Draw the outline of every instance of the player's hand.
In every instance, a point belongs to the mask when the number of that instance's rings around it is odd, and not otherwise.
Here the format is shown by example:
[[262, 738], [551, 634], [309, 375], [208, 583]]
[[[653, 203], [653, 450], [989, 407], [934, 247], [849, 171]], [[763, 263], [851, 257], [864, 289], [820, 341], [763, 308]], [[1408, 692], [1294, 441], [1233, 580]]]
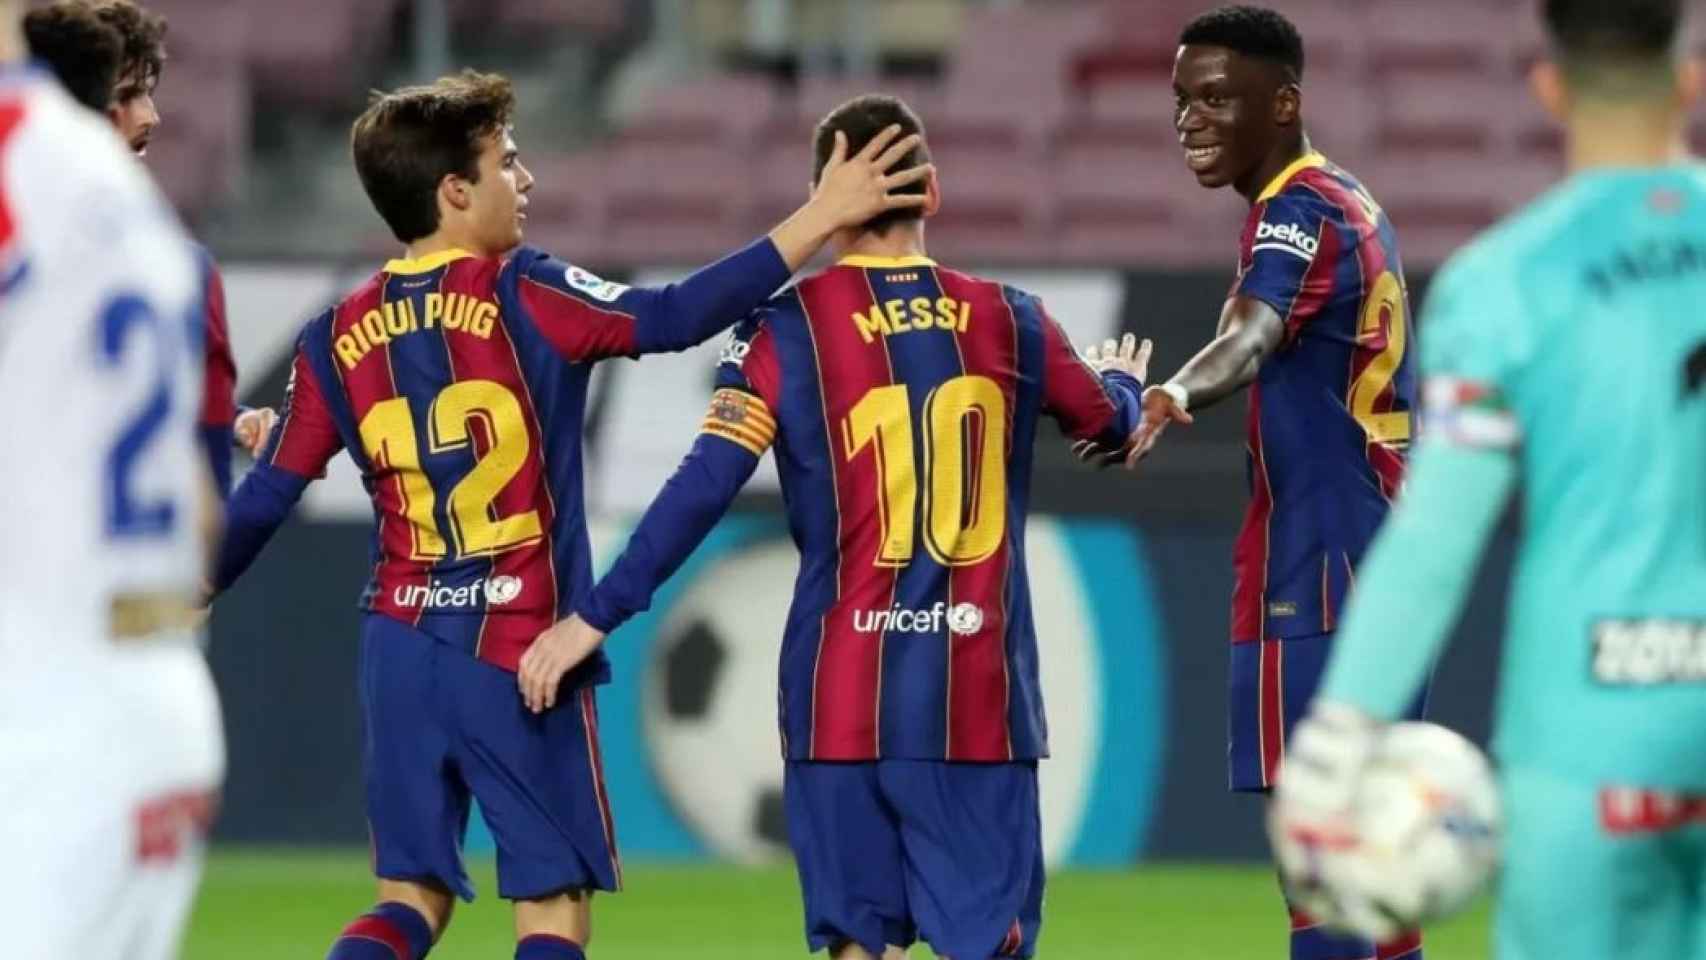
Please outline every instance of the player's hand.
[[605, 634], [589, 625], [576, 614], [541, 632], [523, 655], [518, 666], [517, 683], [526, 707], [534, 713], [540, 713], [555, 706], [558, 689], [563, 676], [597, 650], [605, 638]]
[[277, 413], [270, 406], [242, 411], [237, 417], [234, 423], [234, 434], [237, 441], [248, 453], [251, 457], [259, 457], [277, 420]]
[[[1381, 921], [1379, 915], [1359, 892], [1356, 858], [1351, 855], [1360, 842], [1355, 823], [1355, 798], [1381, 729], [1381, 723], [1353, 706], [1318, 701], [1286, 742], [1285, 755], [1271, 799], [1268, 826], [1287, 898], [1317, 919], [1336, 926], [1365, 930]], [[1380, 940], [1400, 932], [1394, 923], [1391, 930]]]
[[1128, 468], [1132, 468], [1150, 453], [1167, 427], [1172, 423], [1191, 424], [1195, 420], [1178, 402], [1172, 394], [1158, 386], [1145, 389], [1142, 400], [1142, 417], [1128, 444], [1125, 462]]
[[[1127, 374], [1142, 383], [1146, 378], [1154, 343], [1146, 338], [1140, 342], [1135, 334], [1127, 333], [1117, 342], [1111, 337], [1099, 346], [1093, 345], [1083, 352], [1086, 363], [1099, 374], [1114, 369]], [[1078, 440], [1071, 445], [1072, 454], [1081, 462], [1103, 468], [1123, 462], [1129, 447], [1125, 446], [1116, 449], [1105, 447], [1092, 440]]]
[[1112, 338], [1107, 338], [1100, 347], [1093, 345], [1084, 351], [1085, 361], [1098, 373], [1114, 370], [1126, 373], [1141, 383], [1146, 382], [1149, 362], [1153, 349], [1153, 342], [1146, 338], [1140, 341], [1134, 333], [1127, 333], [1117, 342]]
[[857, 226], [888, 210], [921, 207], [928, 201], [924, 193], [895, 194], [894, 189], [923, 181], [934, 168], [928, 163], [893, 172], [889, 170], [922, 140], [917, 133], [901, 137], [901, 127], [895, 123], [871, 139], [856, 155], [847, 156], [847, 140], [844, 132], [836, 131], [832, 152], [818, 180], [809, 205], [816, 208], [834, 229]]

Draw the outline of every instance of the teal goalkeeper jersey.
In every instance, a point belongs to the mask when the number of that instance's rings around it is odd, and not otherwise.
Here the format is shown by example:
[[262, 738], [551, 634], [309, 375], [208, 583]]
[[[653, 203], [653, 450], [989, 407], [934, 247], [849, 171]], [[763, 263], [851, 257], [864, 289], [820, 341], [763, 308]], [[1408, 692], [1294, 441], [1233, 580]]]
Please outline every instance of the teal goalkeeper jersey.
[[1432, 428], [1441, 444], [1508, 449], [1517, 462], [1524, 493], [1523, 534], [1510, 608], [1497, 715], [1496, 748], [1503, 762], [1637, 786], [1706, 788], [1706, 166], [1591, 171], [1574, 176], [1458, 255], [1439, 273], [1420, 331]]

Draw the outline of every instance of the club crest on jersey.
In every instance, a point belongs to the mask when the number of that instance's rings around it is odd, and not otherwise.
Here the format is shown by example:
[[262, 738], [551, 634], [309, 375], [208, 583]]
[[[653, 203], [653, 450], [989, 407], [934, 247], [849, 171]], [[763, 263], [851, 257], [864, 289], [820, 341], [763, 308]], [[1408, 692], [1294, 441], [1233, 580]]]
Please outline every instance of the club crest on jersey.
[[578, 267], [570, 266], [565, 273], [566, 281], [571, 288], [581, 291], [592, 298], [604, 302], [613, 302], [630, 288], [626, 285], [603, 279]]
[[1319, 240], [1296, 223], [1274, 224], [1264, 221], [1258, 224], [1252, 251], [1275, 250], [1286, 252], [1306, 260], [1312, 260], [1319, 248]]

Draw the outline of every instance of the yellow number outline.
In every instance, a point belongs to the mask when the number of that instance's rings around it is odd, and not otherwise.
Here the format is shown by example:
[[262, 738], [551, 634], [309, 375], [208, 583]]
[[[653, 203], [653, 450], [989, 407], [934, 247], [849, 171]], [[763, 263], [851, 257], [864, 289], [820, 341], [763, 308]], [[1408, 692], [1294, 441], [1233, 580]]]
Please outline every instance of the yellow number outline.
[[1394, 273], [1386, 271], [1376, 278], [1359, 321], [1358, 342], [1368, 346], [1384, 340], [1384, 346], [1352, 384], [1347, 404], [1352, 415], [1362, 427], [1370, 442], [1401, 445], [1411, 440], [1411, 415], [1405, 411], [1375, 412], [1375, 404], [1390, 385], [1403, 361], [1407, 344], [1408, 323], [1402, 287]]
[[[494, 500], [522, 469], [532, 448], [520, 401], [510, 389], [495, 381], [475, 379], [449, 384], [435, 397], [428, 412], [429, 452], [437, 454], [473, 445], [470, 423], [481, 422], [491, 446], [449, 493], [447, 513], [458, 557], [495, 555], [539, 540], [544, 535], [537, 509], [499, 517]], [[359, 424], [362, 441], [372, 464], [392, 470], [412, 532], [411, 559], [436, 562], [450, 553], [435, 517], [436, 494], [420, 463], [421, 454], [412, 415], [406, 397], [395, 397], [374, 405]]]
[[[1006, 399], [999, 386], [987, 377], [971, 375], [952, 378], [929, 392], [924, 405], [924, 485], [929, 493], [923, 507], [926, 551], [940, 564], [951, 567], [976, 565], [992, 556], [1003, 542], [1006, 529]], [[881, 541], [873, 566], [900, 567], [912, 561], [919, 508], [919, 482], [908, 386], [900, 384], [870, 389], [843, 420], [843, 450], [849, 463], [871, 445], [878, 470], [878, 501]], [[967, 484], [967, 419], [977, 433], [978, 455]]]

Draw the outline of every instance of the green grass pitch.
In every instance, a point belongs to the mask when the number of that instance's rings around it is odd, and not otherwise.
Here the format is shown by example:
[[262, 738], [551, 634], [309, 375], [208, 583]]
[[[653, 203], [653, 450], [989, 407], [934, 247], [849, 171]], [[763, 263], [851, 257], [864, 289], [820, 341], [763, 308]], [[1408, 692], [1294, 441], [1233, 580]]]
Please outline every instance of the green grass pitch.
[[[1276, 960], [1285, 957], [1285, 919], [1271, 874], [1265, 867], [1146, 864], [1128, 871], [1063, 872], [1050, 878], [1039, 958], [1074, 960], [1153, 957]], [[595, 900], [595, 934], [590, 955], [598, 960], [760, 960], [806, 958], [794, 875], [788, 866], [751, 870], [722, 866], [633, 865], [626, 870], [627, 891]], [[337, 931], [372, 902], [365, 851], [286, 852], [221, 849], [211, 856], [188, 936], [184, 960], [298, 960], [321, 957]], [[492, 862], [488, 858], [470, 864], [481, 899], [459, 907], [449, 932], [432, 955], [435, 960], [494, 960], [511, 956], [513, 937], [508, 906], [496, 898]], [[1430, 960], [1479, 960], [1488, 956], [1488, 909], [1484, 905], [1427, 933], [1426, 952]], [[913, 960], [929, 960], [929, 950], [914, 948]]]

